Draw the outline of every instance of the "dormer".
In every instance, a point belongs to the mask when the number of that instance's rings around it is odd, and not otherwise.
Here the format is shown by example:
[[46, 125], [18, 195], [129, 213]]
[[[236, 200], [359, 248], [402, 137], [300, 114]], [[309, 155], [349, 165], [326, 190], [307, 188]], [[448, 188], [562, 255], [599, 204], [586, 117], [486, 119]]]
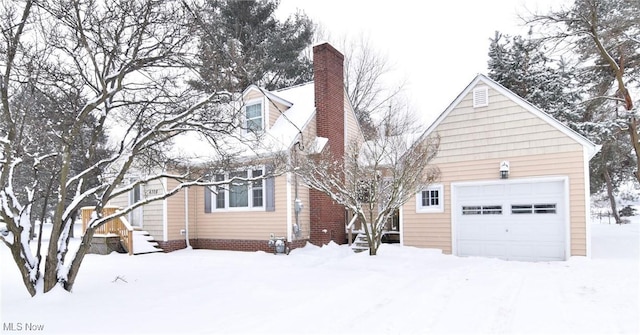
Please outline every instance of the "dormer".
[[293, 105], [292, 104], [270, 92], [255, 85], [250, 85], [243, 93], [243, 108], [242, 106], [243, 127], [245, 133], [254, 132], [264, 132], [271, 128], [281, 114]]

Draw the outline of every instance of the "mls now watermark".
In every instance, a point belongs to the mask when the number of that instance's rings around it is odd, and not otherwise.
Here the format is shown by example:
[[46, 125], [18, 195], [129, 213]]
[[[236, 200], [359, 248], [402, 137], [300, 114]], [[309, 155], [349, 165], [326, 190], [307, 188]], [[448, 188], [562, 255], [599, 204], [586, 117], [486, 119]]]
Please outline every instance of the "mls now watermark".
[[44, 324], [39, 324], [28, 322], [16, 322], [18, 323], [10, 322], [4, 322], [2, 328], [3, 332], [12, 332], [10, 331], [17, 332], [22, 331], [33, 332], [44, 331]]

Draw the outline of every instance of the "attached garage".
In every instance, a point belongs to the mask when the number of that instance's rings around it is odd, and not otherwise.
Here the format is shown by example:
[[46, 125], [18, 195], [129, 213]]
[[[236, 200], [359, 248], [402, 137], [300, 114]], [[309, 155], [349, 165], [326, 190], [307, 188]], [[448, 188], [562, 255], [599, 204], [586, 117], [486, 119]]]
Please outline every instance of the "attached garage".
[[494, 257], [509, 260], [538, 261], [563, 260], [567, 258], [569, 247], [568, 242], [569, 218], [567, 209], [568, 197], [568, 178], [550, 179], [533, 178], [528, 179], [457, 183], [452, 183], [452, 212], [454, 253], [459, 256], [475, 256]]
[[401, 225], [402, 245], [440, 249], [443, 253], [464, 256], [494, 257], [509, 260], [541, 261], [554, 260], [565, 260], [572, 256], [590, 256], [590, 237], [589, 160], [598, 152], [599, 147], [491, 79], [480, 73], [429, 127], [423, 136], [438, 136], [440, 149], [431, 164], [440, 170], [440, 178], [415, 194], [415, 201], [409, 201], [401, 208]]

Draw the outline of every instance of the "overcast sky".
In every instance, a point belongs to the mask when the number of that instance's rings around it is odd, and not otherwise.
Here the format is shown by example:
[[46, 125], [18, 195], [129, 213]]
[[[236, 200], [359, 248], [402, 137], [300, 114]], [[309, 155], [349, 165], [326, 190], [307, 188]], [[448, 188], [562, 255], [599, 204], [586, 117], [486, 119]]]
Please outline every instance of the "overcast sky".
[[281, 0], [279, 14], [293, 13], [298, 9], [302, 10], [315, 22], [321, 25], [330, 35], [330, 41], [345, 35], [368, 35], [380, 53], [385, 54], [400, 76], [408, 80], [407, 93], [412, 103], [425, 120], [433, 119], [443, 111], [478, 73], [487, 73], [489, 39], [493, 37], [496, 30], [509, 34], [526, 34], [527, 29], [517, 15], [525, 15], [529, 12], [547, 12], [551, 5], [557, 6], [558, 0], [474, 0], [413, 1], [399, 0], [392, 1], [320, 0], [310, 1], [290, 0]]

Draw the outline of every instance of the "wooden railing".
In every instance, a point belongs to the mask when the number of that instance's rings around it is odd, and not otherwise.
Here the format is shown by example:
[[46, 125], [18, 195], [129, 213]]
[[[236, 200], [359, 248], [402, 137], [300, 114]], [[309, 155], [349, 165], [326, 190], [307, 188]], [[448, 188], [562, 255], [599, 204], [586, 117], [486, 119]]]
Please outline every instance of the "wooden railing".
[[[105, 235], [114, 234], [118, 236], [130, 255], [133, 255], [133, 227], [128, 222], [125, 217], [121, 216], [108, 221], [104, 224], [96, 229], [94, 235]], [[81, 207], [82, 215], [82, 234], [86, 233], [87, 226], [96, 207]], [[113, 206], [103, 207], [102, 215], [105, 216], [111, 215], [121, 208]]]

